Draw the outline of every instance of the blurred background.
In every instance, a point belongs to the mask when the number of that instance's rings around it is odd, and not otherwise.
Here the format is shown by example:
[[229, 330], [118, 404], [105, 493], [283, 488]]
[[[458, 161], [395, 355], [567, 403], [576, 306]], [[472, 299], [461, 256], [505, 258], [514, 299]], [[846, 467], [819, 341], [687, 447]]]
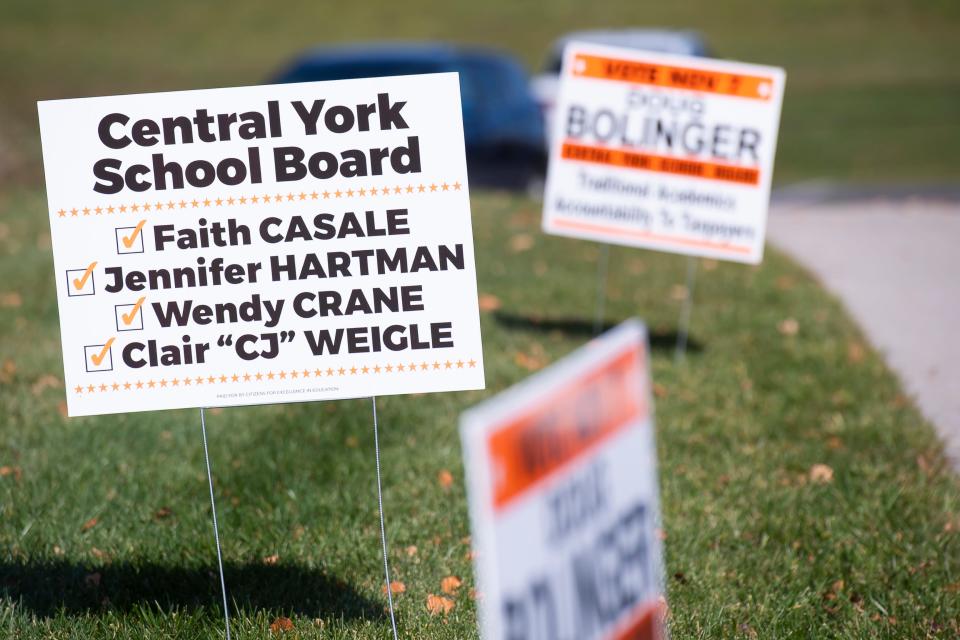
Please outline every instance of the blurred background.
[[[514, 101], [515, 123], [531, 130], [513, 132], [510, 142], [523, 143], [523, 135], [535, 136], [536, 123], [523, 113], [519, 74], [556, 73], [555, 41], [568, 33], [590, 29], [664, 28], [697, 31], [715, 57], [783, 66], [789, 75], [775, 176], [779, 185], [815, 177], [869, 182], [946, 180], [955, 177], [960, 161], [960, 130], [955, 123], [960, 96], [958, 5], [950, 0], [813, 0], [806, 2], [736, 0], [719, 4], [705, 0], [668, 3], [611, 0], [592, 2], [429, 1], [344, 3], [286, 2], [280, 7], [252, 0], [200, 4], [176, 0], [159, 3], [92, 0], [86, 2], [6, 0], [0, 14], [0, 51], [5, 62], [0, 69], [0, 179], [36, 180], [39, 164], [35, 101], [41, 99], [265, 83], [293, 72], [291, 62], [313, 48], [355, 44], [442, 43], [481, 48], [492, 57], [456, 60], [457, 53], [422, 50], [415, 56], [396, 55], [395, 67], [473, 68], [469, 105], [482, 109], [482, 82], [495, 82]], [[361, 59], [350, 70], [329, 61], [323, 75], [332, 76], [361, 72]]]

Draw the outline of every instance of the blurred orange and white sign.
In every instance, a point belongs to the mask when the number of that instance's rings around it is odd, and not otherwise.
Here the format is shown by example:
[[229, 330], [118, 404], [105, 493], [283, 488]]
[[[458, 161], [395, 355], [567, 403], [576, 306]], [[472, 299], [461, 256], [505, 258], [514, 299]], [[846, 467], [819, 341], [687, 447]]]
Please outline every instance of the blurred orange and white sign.
[[762, 259], [767, 214], [785, 76], [779, 68], [571, 42], [566, 49], [551, 140], [550, 159], [544, 203], [543, 228], [548, 233], [676, 253], [758, 264]]
[[661, 638], [662, 550], [657, 532], [660, 516], [646, 330], [640, 322], [631, 319], [551, 367], [463, 414], [460, 430], [465, 450], [476, 570], [479, 581], [482, 637], [488, 640], [615, 640]]

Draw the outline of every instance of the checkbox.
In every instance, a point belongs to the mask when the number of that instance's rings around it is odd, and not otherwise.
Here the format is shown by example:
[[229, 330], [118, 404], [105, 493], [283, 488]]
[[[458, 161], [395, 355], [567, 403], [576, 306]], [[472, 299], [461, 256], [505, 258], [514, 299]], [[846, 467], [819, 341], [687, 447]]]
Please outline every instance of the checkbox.
[[111, 338], [107, 343], [96, 345], [88, 345], [84, 346], [84, 351], [85, 367], [87, 372], [100, 372], [113, 370], [112, 357], [112, 345], [115, 339]]
[[88, 296], [95, 294], [95, 286], [94, 269], [96, 261], [85, 268], [66, 270], [67, 290], [69, 297]]
[[118, 331], [131, 331], [142, 330], [144, 326], [142, 307], [143, 303], [143, 297], [137, 303], [129, 304], [115, 305], [115, 316], [116, 326]]
[[142, 229], [145, 221], [134, 227], [121, 227], [115, 229], [115, 235], [117, 251], [118, 254], [131, 254], [144, 253], [144, 247]]

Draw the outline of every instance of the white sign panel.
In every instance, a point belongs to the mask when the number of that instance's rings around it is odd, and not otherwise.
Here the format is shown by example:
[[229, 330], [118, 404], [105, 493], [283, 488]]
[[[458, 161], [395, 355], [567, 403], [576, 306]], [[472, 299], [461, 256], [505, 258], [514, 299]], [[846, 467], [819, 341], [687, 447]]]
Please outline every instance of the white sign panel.
[[51, 101], [38, 103], [56, 278], [69, 415], [83, 415], [187, 407], [237, 405], [483, 388], [484, 380], [458, 77], [454, 74], [427, 75]]
[[663, 582], [661, 544], [656, 530], [659, 520], [656, 456], [645, 329], [638, 321], [628, 321], [555, 365], [464, 414], [461, 425], [467, 471], [476, 571], [479, 578], [482, 637], [488, 640], [642, 640], [662, 637], [660, 602]]
[[565, 51], [551, 145], [549, 169], [545, 196], [543, 227], [548, 233], [677, 253], [749, 263], [761, 262], [785, 75], [779, 68], [576, 43], [570, 43]]

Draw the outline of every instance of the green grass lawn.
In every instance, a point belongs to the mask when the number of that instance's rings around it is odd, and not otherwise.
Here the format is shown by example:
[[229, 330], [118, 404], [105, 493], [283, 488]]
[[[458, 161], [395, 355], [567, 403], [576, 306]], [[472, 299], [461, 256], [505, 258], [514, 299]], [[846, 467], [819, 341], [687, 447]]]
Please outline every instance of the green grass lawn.
[[[651, 326], [673, 637], [951, 638], [960, 633], [960, 489], [942, 460], [932, 433], [840, 309], [810, 278], [774, 252], [761, 268], [703, 262], [693, 317], [692, 348], [685, 366], [673, 363], [672, 350], [685, 264], [682, 258], [614, 248], [608, 307], [611, 321], [639, 313]], [[5, 412], [0, 427], [0, 557], [0, 629], [15, 638], [197, 637], [215, 635], [221, 622], [198, 417], [196, 410], [65, 420], [52, 269], [42, 194], [20, 191], [7, 197], [0, 228], [0, 265], [7, 301], [0, 317], [0, 400]], [[228, 577], [240, 637], [270, 637], [269, 624], [279, 616], [290, 616], [303, 638], [389, 637], [383, 610], [370, 409], [368, 400], [213, 410], [208, 419]], [[480, 290], [501, 304], [482, 316], [489, 391], [380, 399], [385, 493], [393, 575], [407, 587], [396, 599], [403, 637], [468, 638], [476, 636], [466, 508], [457, 425], [458, 412], [581, 345], [590, 335], [598, 245], [541, 236], [537, 204], [494, 194], [474, 197]], [[430, 616], [425, 603], [449, 574], [465, 580], [449, 616]], [[831, 467], [830, 482], [811, 481], [811, 471], [818, 464]], [[452, 471], [453, 487], [444, 488], [437, 476]]]
[[[701, 29], [723, 56], [786, 66], [789, 75], [776, 173], [779, 183], [823, 177], [867, 181], [955, 179], [960, 162], [959, 5], [952, 1], [837, 0], [640, 3], [630, 0], [535, 3], [410, 0], [400, 4], [233, 1], [215, 8], [181, 1], [158, 3], [6, 0], [0, 14], [0, 293], [0, 637], [19, 638], [215, 637], [222, 625], [198, 413], [194, 410], [66, 420], [46, 202], [41, 188], [35, 100], [47, 98], [258, 83], [291, 54], [309, 44], [400, 36], [491, 43], [538, 64], [553, 36], [577, 27], [657, 24]], [[685, 272], [681, 257], [614, 248], [607, 304], [611, 321], [638, 314], [652, 327], [671, 623], [674, 638], [957, 638], [960, 632], [960, 485], [945, 465], [933, 433], [840, 308], [808, 275], [771, 250], [761, 268], [702, 262], [696, 295], [691, 350], [685, 366], [673, 363], [672, 349]], [[460, 411], [578, 347], [590, 338], [598, 245], [542, 236], [537, 203], [495, 194], [473, 194], [480, 289], [491, 308], [482, 314], [488, 391], [385, 399], [379, 402], [392, 571], [407, 589], [396, 597], [401, 634], [411, 638], [476, 638], [476, 617], [457, 419]], [[236, 637], [271, 637], [270, 623], [288, 616], [302, 638], [387, 638], [368, 400], [213, 410], [208, 420]], [[425, 602], [451, 574], [464, 579], [449, 615], [432, 616]], [[448, 488], [437, 479], [444, 470], [455, 479]]]

